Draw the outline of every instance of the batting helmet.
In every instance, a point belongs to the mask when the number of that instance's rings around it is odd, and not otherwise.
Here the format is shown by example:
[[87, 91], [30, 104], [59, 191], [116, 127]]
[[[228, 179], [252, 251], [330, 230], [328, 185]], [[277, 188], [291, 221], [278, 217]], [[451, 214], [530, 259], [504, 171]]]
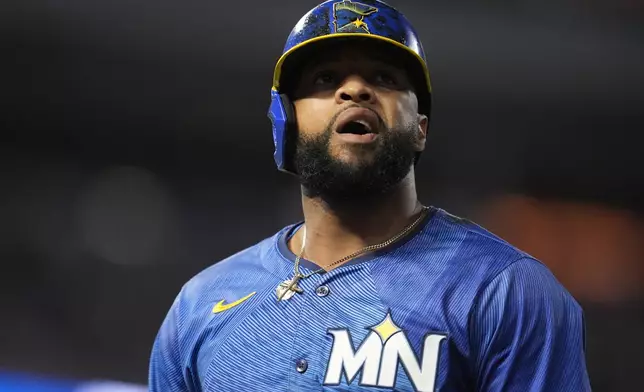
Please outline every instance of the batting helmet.
[[322, 46], [350, 40], [364, 40], [364, 43], [375, 43], [386, 49], [395, 51], [395, 58], [403, 60], [415, 87], [419, 103], [419, 112], [428, 116], [431, 108], [431, 86], [429, 73], [423, 48], [415, 30], [409, 21], [396, 9], [379, 0], [328, 0], [318, 5], [303, 16], [290, 33], [282, 54], [275, 66], [271, 94], [271, 102], [268, 114], [272, 124], [275, 149], [274, 158], [279, 170], [295, 174], [289, 158], [294, 147], [296, 132], [296, 122], [293, 106], [284, 87], [287, 77], [302, 64], [302, 60], [310, 50], [318, 50]]

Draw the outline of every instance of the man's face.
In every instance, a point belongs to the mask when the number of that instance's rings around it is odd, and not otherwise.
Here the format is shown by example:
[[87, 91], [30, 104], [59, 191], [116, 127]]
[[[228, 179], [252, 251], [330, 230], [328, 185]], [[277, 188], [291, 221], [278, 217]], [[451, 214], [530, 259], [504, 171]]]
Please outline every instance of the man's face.
[[411, 170], [416, 152], [424, 150], [427, 124], [427, 117], [418, 113], [418, 101], [405, 71], [389, 59], [378, 58], [356, 45], [324, 53], [306, 66], [295, 84], [293, 98], [299, 132], [294, 162], [302, 184], [309, 195], [343, 199], [363, 199], [387, 192], [401, 181]]

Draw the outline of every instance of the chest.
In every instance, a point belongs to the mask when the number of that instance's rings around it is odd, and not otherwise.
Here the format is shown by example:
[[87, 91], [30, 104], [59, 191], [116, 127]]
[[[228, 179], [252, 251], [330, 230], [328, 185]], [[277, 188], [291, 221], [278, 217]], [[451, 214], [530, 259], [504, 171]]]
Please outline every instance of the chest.
[[412, 392], [457, 391], [466, 390], [462, 355], [440, 310], [428, 313], [427, 306], [415, 306], [413, 294], [394, 303], [383, 302], [373, 284], [366, 280], [344, 278], [327, 281], [317, 275], [299, 283], [303, 291], [284, 301], [278, 301], [274, 290], [256, 294], [252, 299], [227, 311], [238, 315], [224, 315], [219, 319], [214, 318], [205, 331], [196, 350], [200, 383], [203, 391], [389, 391]]

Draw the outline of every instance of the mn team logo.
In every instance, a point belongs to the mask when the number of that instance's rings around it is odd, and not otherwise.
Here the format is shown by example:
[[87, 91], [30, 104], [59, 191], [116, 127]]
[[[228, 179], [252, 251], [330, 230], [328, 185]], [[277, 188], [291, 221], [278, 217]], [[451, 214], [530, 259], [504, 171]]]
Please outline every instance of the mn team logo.
[[335, 32], [340, 33], [370, 33], [368, 25], [364, 20], [365, 17], [377, 12], [378, 8], [361, 3], [347, 0], [333, 4], [334, 12], [334, 24]]
[[347, 384], [352, 384], [359, 372], [360, 374], [358, 385], [368, 387], [394, 388], [399, 365], [404, 368], [416, 392], [434, 392], [439, 354], [440, 344], [447, 336], [439, 334], [430, 334], [425, 337], [419, 362], [403, 330], [396, 325], [388, 313], [382, 322], [377, 325], [370, 327], [371, 331], [355, 351], [349, 331], [345, 329], [331, 329], [327, 331], [334, 339], [324, 379], [324, 385], [340, 385], [344, 376]]

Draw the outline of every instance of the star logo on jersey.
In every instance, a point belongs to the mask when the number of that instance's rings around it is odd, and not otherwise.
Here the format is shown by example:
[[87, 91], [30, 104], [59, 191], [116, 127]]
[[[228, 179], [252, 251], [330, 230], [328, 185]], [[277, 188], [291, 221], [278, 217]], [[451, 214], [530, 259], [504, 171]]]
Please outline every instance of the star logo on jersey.
[[364, 20], [364, 18], [377, 12], [377, 8], [369, 5], [348, 0], [345, 0], [340, 2], [334, 3], [333, 7], [334, 11], [334, 27], [336, 33], [370, 33], [368, 24]]
[[216, 304], [215, 305], [212, 310], [212, 313], [220, 313], [239, 305], [247, 300], [257, 293], [256, 292], [252, 292], [246, 296], [235, 301], [227, 304], [225, 304], [225, 300], [222, 300]]
[[368, 328], [369, 332], [355, 350], [349, 329], [329, 329], [328, 333], [333, 336], [333, 343], [327, 366], [323, 386], [341, 386], [343, 375], [348, 385], [352, 384], [361, 372], [358, 385], [363, 387], [396, 388], [399, 364], [403, 367], [416, 392], [434, 392], [441, 342], [448, 337], [444, 334], [427, 334], [424, 339], [421, 355], [417, 357], [405, 333], [394, 321], [389, 311], [381, 322]]

